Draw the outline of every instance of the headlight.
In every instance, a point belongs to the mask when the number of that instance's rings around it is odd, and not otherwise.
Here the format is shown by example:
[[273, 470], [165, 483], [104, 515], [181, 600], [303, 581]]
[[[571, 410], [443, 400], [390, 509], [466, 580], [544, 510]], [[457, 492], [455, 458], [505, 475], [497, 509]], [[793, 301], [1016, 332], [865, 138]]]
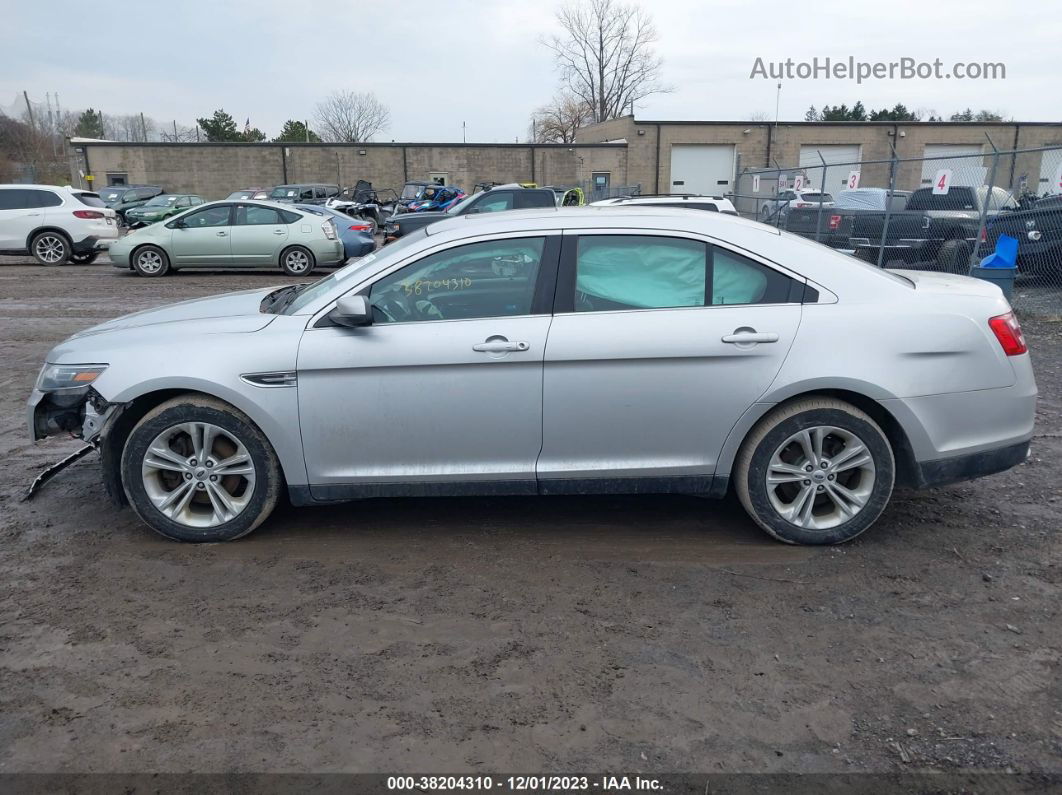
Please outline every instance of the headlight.
[[79, 389], [85, 388], [92, 384], [106, 368], [107, 364], [77, 364], [71, 365], [45, 364], [41, 371], [37, 383], [37, 390], [45, 392]]

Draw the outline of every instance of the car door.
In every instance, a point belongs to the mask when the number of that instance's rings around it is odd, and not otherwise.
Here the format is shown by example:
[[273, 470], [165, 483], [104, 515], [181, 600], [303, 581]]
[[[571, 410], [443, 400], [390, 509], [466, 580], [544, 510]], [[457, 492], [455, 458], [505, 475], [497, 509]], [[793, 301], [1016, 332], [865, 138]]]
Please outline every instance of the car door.
[[498, 493], [535, 493], [535, 461], [540, 449], [542, 368], [559, 248], [559, 234], [538, 232], [447, 244], [355, 290], [368, 296], [375, 317], [372, 326], [353, 328], [316, 324], [305, 332], [297, 358], [300, 424], [311, 491], [319, 499], [390, 493], [456, 493], [467, 483], [490, 481]]
[[546, 348], [543, 393], [543, 448], [536, 470], [544, 492], [604, 488], [608, 481], [636, 479], [665, 490], [707, 488], [726, 437], [743, 413], [764, 393], [784, 361], [799, 324], [804, 283], [750, 258], [703, 240], [677, 234], [565, 233], [555, 312]]
[[226, 266], [232, 263], [230, 235], [232, 227], [231, 216], [232, 204], [217, 204], [183, 215], [166, 225], [173, 230], [170, 253], [173, 265], [180, 267], [186, 265], [211, 265]]
[[289, 226], [285, 221], [280, 211], [275, 208], [252, 204], [236, 204], [235, 220], [231, 230], [231, 256], [233, 265], [250, 267], [257, 266], [276, 265], [279, 261], [279, 253], [288, 240]]
[[43, 191], [17, 188], [1, 188], [0, 193], [0, 250], [23, 250], [27, 249], [30, 233], [44, 223], [45, 211], [40, 195]]

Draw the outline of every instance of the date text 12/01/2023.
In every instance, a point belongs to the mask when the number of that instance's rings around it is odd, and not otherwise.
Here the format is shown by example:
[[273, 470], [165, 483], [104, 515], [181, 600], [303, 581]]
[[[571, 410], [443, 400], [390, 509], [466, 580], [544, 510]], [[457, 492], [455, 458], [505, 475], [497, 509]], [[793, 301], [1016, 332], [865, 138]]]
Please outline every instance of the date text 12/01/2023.
[[579, 775], [570, 776], [522, 775], [498, 777], [490, 776], [388, 776], [387, 789], [394, 792], [453, 791], [485, 791], [520, 792], [557, 791], [576, 792], [587, 791], [610, 792], [637, 791], [649, 792], [662, 790], [663, 786], [659, 779], [647, 777], [603, 774], [595, 776]]

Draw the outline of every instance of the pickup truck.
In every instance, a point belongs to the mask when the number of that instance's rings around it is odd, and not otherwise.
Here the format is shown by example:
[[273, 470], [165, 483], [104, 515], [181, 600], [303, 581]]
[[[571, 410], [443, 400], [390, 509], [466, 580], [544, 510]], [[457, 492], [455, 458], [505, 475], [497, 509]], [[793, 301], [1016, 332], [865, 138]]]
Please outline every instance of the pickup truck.
[[[1018, 204], [1007, 191], [998, 187], [992, 188], [990, 196], [988, 187], [952, 186], [946, 194], [934, 194], [932, 188], [920, 188], [912, 193], [904, 210], [889, 215], [885, 240], [883, 262], [899, 258], [906, 263], [934, 262], [937, 269], [953, 273], [966, 273], [971, 253], [978, 234], [982, 209], [988, 204], [986, 217], [990, 222], [998, 215], [1017, 210]], [[885, 221], [884, 212], [856, 217], [849, 242], [858, 257], [872, 261], [876, 260]]]
[[981, 246], [986, 254], [994, 249], [1000, 235], [1005, 234], [1018, 240], [1018, 256], [1017, 265], [1020, 273], [1032, 276], [1044, 276], [1050, 274], [1062, 274], [1062, 195], [1042, 198], [1036, 201], [1028, 208], [1017, 211], [997, 214], [986, 226], [986, 242]]
[[393, 215], [384, 222], [384, 243], [390, 242], [437, 221], [468, 214], [520, 209], [557, 207], [557, 194], [554, 190], [546, 188], [525, 188], [517, 184], [498, 186], [473, 194], [443, 212], [432, 212], [426, 211]]
[[911, 194], [909, 191], [895, 191], [891, 194], [884, 188], [859, 188], [840, 191], [832, 207], [826, 204], [820, 212], [818, 206], [807, 208], [792, 208], [786, 220], [785, 227], [788, 231], [813, 240], [818, 236], [818, 242], [850, 254], [853, 250], [850, 240], [856, 219], [862, 216], [882, 217], [888, 204], [890, 213], [902, 212]]

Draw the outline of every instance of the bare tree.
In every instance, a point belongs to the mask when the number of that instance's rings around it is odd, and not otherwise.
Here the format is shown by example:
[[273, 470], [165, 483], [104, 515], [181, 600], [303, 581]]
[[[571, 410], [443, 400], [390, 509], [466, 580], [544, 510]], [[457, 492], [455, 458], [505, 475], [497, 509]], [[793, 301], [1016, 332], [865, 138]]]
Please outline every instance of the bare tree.
[[591, 109], [593, 121], [603, 121], [621, 116], [632, 111], [633, 104], [650, 95], [672, 90], [660, 82], [661, 59], [656, 56], [652, 46], [658, 37], [649, 14], [642, 9], [613, 0], [583, 0], [563, 6], [556, 14], [564, 33], [547, 38], [544, 43], [554, 54], [568, 89]]
[[325, 142], [349, 143], [369, 141], [375, 135], [387, 128], [390, 123], [390, 113], [386, 106], [371, 92], [335, 91], [316, 106], [315, 117], [319, 134]]
[[561, 92], [547, 104], [537, 109], [532, 113], [530, 127], [531, 141], [537, 143], [574, 143], [577, 130], [593, 120], [593, 112], [587, 104], [569, 92]]
[[748, 114], [748, 120], [755, 122], [768, 122], [774, 119], [773, 115], [765, 111], [755, 111]]

